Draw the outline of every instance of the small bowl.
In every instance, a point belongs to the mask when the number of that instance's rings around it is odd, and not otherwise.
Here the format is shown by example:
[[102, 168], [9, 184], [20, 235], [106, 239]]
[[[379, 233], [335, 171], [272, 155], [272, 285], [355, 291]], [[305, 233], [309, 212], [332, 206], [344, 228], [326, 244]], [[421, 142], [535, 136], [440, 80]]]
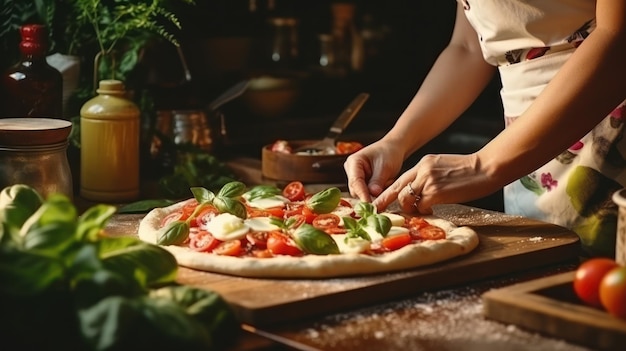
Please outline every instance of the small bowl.
[[[346, 183], [347, 179], [343, 165], [348, 156], [347, 154], [341, 155], [314, 155], [292, 154], [273, 151], [271, 149], [272, 145], [265, 145], [262, 149], [262, 175], [268, 179], [284, 181], [290, 181], [297, 180], [307, 183]], [[294, 148], [314, 142], [316, 140], [299, 140], [288, 142]]]
[[0, 119], [0, 145], [9, 146], [17, 146], [48, 145], [63, 142], [68, 138], [72, 128], [72, 123], [66, 120], [49, 118], [17, 117], [19, 118], [6, 118]]

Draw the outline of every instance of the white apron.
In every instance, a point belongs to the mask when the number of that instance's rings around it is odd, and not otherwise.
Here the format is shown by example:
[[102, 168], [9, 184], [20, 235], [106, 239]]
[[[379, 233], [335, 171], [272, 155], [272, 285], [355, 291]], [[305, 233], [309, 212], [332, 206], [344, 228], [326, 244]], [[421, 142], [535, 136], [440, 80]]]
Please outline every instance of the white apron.
[[[621, 151], [626, 152], [626, 142], [623, 137], [624, 102], [588, 134], [554, 159], [527, 176], [506, 186], [504, 190], [505, 213], [533, 218], [557, 224], [572, 229], [580, 236], [582, 245], [588, 255], [614, 256], [617, 218], [617, 208], [611, 199], [613, 193], [626, 185], [626, 162]], [[501, 94], [505, 118], [505, 126], [509, 125], [528, 108], [568, 58], [595, 27], [595, 0], [458, 0], [463, 4], [466, 16], [478, 34], [485, 60], [498, 67], [502, 83]]]

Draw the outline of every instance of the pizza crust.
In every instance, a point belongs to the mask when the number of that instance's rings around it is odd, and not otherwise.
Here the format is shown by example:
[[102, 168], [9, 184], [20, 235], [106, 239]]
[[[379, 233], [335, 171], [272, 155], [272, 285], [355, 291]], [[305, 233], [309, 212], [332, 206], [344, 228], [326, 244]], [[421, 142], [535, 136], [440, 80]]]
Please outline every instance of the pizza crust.
[[[479, 241], [477, 233], [470, 227], [458, 227], [449, 221], [433, 216], [423, 216], [428, 222], [444, 229], [447, 234], [447, 239], [427, 241], [416, 244], [411, 244], [400, 249], [381, 255], [372, 256], [363, 254], [309, 255], [300, 257], [284, 256], [265, 258], [221, 256], [192, 250], [184, 247], [172, 245], [162, 246], [173, 254], [181, 266], [205, 271], [246, 277], [267, 278], [322, 278], [363, 275], [395, 271], [424, 266], [443, 261], [467, 254], [477, 247]], [[161, 220], [170, 213], [182, 208], [191, 199], [163, 208], [158, 208], [151, 211], [141, 220], [138, 231], [139, 238], [150, 243], [156, 243], [156, 236]]]

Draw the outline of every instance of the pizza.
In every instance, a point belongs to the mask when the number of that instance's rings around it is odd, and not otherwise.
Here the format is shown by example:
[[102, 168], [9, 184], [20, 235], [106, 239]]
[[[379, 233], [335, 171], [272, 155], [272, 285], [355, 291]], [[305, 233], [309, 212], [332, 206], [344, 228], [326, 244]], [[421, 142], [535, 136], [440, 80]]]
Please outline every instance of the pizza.
[[447, 220], [434, 216], [413, 216], [390, 211], [378, 212], [372, 204], [348, 197], [336, 187], [330, 187], [310, 194], [301, 182], [294, 181], [281, 188], [271, 185], [259, 185], [248, 188], [244, 183], [236, 181], [226, 184], [217, 194], [201, 187], [191, 187], [193, 197], [168, 206], [151, 210], [139, 223], [138, 234], [142, 240], [162, 246], [173, 254], [181, 266], [199, 270], [246, 277], [269, 278], [322, 278], [363, 275], [403, 270], [432, 264], [468, 254], [478, 245], [478, 236], [472, 228], [465, 226], [460, 227]]

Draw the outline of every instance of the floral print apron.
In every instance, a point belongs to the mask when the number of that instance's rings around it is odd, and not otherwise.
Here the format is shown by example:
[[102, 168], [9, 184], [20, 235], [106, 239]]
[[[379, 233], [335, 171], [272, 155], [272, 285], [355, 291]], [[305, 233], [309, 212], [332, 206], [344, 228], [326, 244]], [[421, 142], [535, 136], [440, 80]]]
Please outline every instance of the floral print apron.
[[[612, 194], [626, 185], [626, 141], [623, 137], [624, 129], [625, 101], [614, 109], [609, 115], [590, 132], [554, 159], [530, 174], [506, 186], [504, 190], [505, 213], [528, 217], [564, 226], [576, 232], [581, 239], [582, 247], [587, 255], [614, 257], [617, 220], [617, 208], [612, 199]], [[501, 94], [505, 117], [505, 127], [509, 125], [528, 108], [560, 68], [595, 27], [595, 0], [458, 0], [463, 4], [466, 16], [478, 34], [484, 57], [490, 63], [498, 67], [502, 83]]]

